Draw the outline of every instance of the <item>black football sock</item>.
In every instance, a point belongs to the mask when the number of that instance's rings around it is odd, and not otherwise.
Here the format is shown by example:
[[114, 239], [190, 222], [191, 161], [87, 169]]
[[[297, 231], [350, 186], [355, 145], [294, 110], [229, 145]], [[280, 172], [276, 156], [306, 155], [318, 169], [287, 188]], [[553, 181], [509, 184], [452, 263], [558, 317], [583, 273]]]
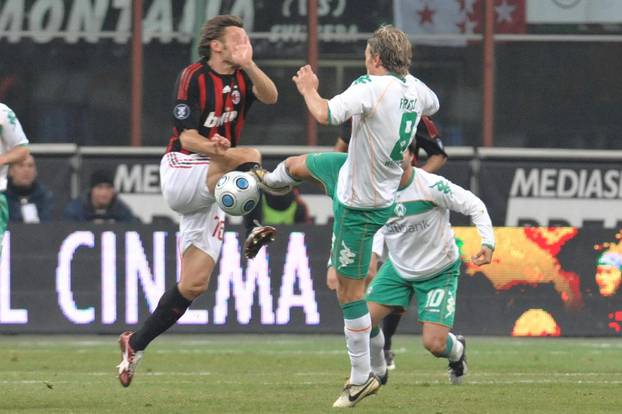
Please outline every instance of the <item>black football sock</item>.
[[260, 164], [256, 162], [246, 162], [237, 166], [235, 169], [237, 171], [245, 172], [250, 171], [254, 168], [260, 166]]
[[139, 330], [130, 337], [130, 345], [134, 351], [139, 351], [144, 350], [150, 342], [173, 325], [185, 312], [192, 302], [183, 297], [179, 291], [177, 284], [164, 293], [153, 313], [146, 320]]
[[385, 339], [384, 350], [390, 350], [392, 343], [392, 337], [395, 333], [402, 316], [402, 314], [397, 312], [393, 312], [385, 317], [383, 321], [382, 328]]

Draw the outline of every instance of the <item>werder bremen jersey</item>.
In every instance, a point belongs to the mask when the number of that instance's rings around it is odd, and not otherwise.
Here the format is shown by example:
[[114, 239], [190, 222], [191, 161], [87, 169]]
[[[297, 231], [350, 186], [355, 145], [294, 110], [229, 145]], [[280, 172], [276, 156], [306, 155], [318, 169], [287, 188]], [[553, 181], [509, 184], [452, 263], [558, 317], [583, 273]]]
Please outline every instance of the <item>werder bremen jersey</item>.
[[377, 233], [374, 239], [374, 252], [382, 257], [382, 237], [388, 253], [388, 257], [402, 278], [410, 280], [425, 280], [435, 276], [458, 260], [459, 253], [449, 219], [451, 210], [470, 216], [480, 235], [482, 243], [494, 249], [495, 243], [491, 219], [483, 202], [472, 193], [440, 176], [415, 168], [411, 182], [398, 192], [394, 215]]
[[[4, 154], [18, 145], [25, 145], [29, 142], [25, 135], [21, 125], [14, 112], [9, 107], [4, 104], [0, 103], [0, 153]], [[5, 191], [7, 186], [7, 179], [8, 165], [4, 165], [0, 167], [0, 191]]]
[[352, 131], [347, 158], [339, 173], [336, 193], [339, 201], [346, 206], [365, 209], [382, 208], [392, 205], [403, 172], [400, 164], [403, 154], [415, 135], [417, 125], [422, 115], [431, 115], [439, 109], [439, 103], [436, 94], [422, 82], [411, 75], [404, 77], [393, 75], [376, 76], [372, 75], [365, 75], [360, 77], [346, 90], [329, 101], [329, 124], [340, 124], [352, 117]]

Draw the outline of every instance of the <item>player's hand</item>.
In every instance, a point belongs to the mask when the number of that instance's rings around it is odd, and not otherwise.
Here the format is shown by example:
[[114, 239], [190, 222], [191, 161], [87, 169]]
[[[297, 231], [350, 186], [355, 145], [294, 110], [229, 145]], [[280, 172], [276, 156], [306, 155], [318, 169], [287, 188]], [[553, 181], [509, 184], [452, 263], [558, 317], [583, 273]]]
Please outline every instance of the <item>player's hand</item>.
[[216, 133], [209, 139], [210, 151], [208, 155], [215, 156], [222, 155], [229, 149], [231, 145], [230, 141], [226, 138]]
[[479, 252], [471, 257], [471, 262], [476, 265], [479, 266], [491, 263], [493, 254], [493, 250], [490, 247], [486, 246], [482, 246]]
[[235, 46], [234, 47], [231, 55], [232, 63], [242, 68], [246, 68], [250, 66], [253, 62], [253, 49], [249, 39], [246, 37], [245, 41]]
[[305, 65], [298, 70], [296, 74], [292, 79], [296, 85], [299, 92], [303, 95], [312, 90], [317, 90], [319, 85], [319, 80], [316, 75], [313, 71], [310, 65]]

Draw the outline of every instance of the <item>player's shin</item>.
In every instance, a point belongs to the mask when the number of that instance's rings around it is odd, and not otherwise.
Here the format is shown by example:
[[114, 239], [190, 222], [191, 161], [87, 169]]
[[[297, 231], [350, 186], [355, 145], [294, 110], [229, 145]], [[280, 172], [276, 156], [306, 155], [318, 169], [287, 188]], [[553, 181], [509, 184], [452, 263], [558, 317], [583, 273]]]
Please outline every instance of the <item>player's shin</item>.
[[150, 342], [173, 325], [185, 312], [192, 302], [181, 295], [176, 284], [163, 294], [155, 310], [147, 319], [139, 330], [130, 337], [130, 346], [136, 351], [144, 350]]
[[462, 357], [463, 351], [463, 344], [457, 340], [456, 336], [450, 332], [447, 337], [446, 346], [444, 353], [440, 356], [448, 358], [452, 362], [458, 361]]
[[384, 335], [382, 330], [378, 326], [374, 326], [371, 331], [370, 338], [370, 355], [371, 367], [372, 371], [377, 375], [382, 378], [386, 374], [387, 368], [386, 360], [385, 360], [383, 348], [384, 344]]
[[352, 384], [362, 384], [367, 381], [371, 370], [370, 361], [370, 344], [371, 318], [365, 300], [358, 300], [353, 302], [342, 304], [342, 308], [344, 319], [344, 330], [348, 352], [351, 363], [351, 373], [349, 382]]

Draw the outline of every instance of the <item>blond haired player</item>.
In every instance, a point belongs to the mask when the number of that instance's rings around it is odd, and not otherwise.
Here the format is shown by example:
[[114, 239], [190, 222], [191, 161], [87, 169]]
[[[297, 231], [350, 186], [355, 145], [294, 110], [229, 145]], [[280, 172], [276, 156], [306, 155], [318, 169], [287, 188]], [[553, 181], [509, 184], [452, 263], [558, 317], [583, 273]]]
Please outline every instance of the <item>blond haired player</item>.
[[309, 110], [319, 123], [338, 125], [352, 118], [352, 135], [347, 155], [342, 153], [309, 154], [285, 159], [271, 174], [259, 169], [256, 173], [265, 190], [285, 189], [301, 180], [316, 180], [323, 184], [328, 195], [333, 198], [334, 223], [333, 230], [335, 237], [332, 249], [332, 261], [336, 267], [339, 281], [337, 295], [343, 312], [345, 337], [351, 364], [350, 378], [333, 407], [351, 407], [367, 396], [376, 392], [380, 386], [379, 378], [371, 372], [369, 349], [369, 334], [371, 330], [371, 319], [365, 299], [365, 279], [371, 255], [371, 245], [374, 234], [392, 215], [396, 193], [403, 170], [401, 164], [404, 152], [413, 139], [421, 116], [434, 114], [439, 109], [438, 96], [422, 82], [409, 73], [412, 55], [412, 46], [403, 32], [391, 26], [381, 26], [369, 40], [365, 52], [366, 74], [356, 79], [348, 89], [330, 100], [322, 98], [318, 93], [319, 79], [308, 65], [301, 68], [293, 79]]

